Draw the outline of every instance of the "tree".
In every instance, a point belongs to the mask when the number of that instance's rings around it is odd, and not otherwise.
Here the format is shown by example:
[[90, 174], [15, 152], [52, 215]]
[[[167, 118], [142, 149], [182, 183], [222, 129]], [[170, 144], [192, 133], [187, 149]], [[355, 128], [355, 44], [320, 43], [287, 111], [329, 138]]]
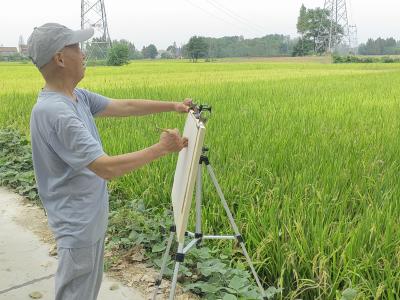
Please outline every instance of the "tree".
[[[319, 50], [319, 54], [324, 53], [328, 50], [329, 44], [329, 36], [330, 26], [333, 25], [332, 32], [336, 32], [337, 41], [333, 41], [333, 45], [338, 45], [342, 42], [344, 35], [344, 31], [343, 27], [339, 24], [335, 22], [331, 24], [330, 16], [330, 12], [326, 10], [319, 8], [314, 9], [309, 9], [308, 12], [309, 13], [308, 20], [309, 27], [306, 36], [308, 39], [312, 40], [315, 54]], [[319, 35], [326, 38], [322, 41], [324, 46], [319, 49], [316, 49], [317, 41]], [[325, 32], [322, 31], [324, 28]]]
[[309, 39], [305, 39], [304, 37], [300, 37], [302, 38], [299, 38], [293, 49], [292, 56], [303, 56], [310, 55], [313, 53], [315, 46], [315, 44]]
[[304, 36], [307, 30], [307, 10], [303, 3], [300, 9], [300, 12], [297, 23], [297, 32], [301, 35], [301, 39], [299, 41], [300, 43], [295, 46], [300, 48], [295, 50], [295, 51], [299, 53], [304, 53]]
[[208, 52], [208, 44], [205, 39], [204, 37], [200, 37], [195, 36], [191, 37], [187, 45], [187, 49], [186, 49], [193, 62], [197, 62], [198, 58], [205, 57], [207, 57], [206, 56]]
[[119, 44], [126, 45], [128, 48], [128, 60], [135, 59], [135, 55], [136, 49], [133, 43], [127, 40], [123, 39], [119, 40], [115, 40], [113, 41], [113, 45], [115, 44]]
[[107, 61], [107, 65], [118, 66], [120, 66], [128, 63], [129, 49], [127, 45], [125, 44], [119, 44], [119, 43], [112, 46], [108, 54]]
[[165, 51], [161, 53], [161, 58], [164, 59], [172, 59], [176, 57], [169, 51]]
[[173, 45], [168, 46], [168, 48], [166, 50], [172, 54], [174, 58], [177, 58], [178, 56], [178, 49], [175, 41], [173, 44]]
[[144, 47], [143, 46], [142, 53], [144, 58], [148, 58], [153, 59], [158, 55], [158, 52], [156, 46], [152, 44], [148, 45], [150, 46]]
[[132, 56], [132, 60], [136, 60], [143, 59], [144, 57], [141, 51], [135, 51]]
[[[318, 51], [321, 53], [326, 52], [329, 42], [329, 29], [331, 25], [331, 21], [329, 17], [330, 12], [320, 8], [308, 9], [302, 4], [297, 23], [297, 31], [301, 36], [294, 48], [293, 55], [298, 56], [308, 55], [312, 53], [316, 53]], [[334, 44], [339, 44], [343, 37], [344, 32], [343, 28], [340, 24], [334, 23], [332, 29], [338, 33], [338, 39]], [[317, 49], [317, 40], [319, 36], [321, 37], [325, 37], [322, 48]], [[321, 32], [321, 30], [325, 30], [325, 32]]]

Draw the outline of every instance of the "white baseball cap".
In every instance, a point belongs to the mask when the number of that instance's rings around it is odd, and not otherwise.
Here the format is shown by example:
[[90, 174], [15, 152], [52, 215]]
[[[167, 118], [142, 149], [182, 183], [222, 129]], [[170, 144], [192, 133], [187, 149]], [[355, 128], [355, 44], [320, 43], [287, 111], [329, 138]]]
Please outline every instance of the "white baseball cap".
[[94, 34], [94, 29], [90, 28], [74, 31], [60, 24], [54, 23], [47, 23], [39, 27], [35, 27], [33, 32], [28, 40], [28, 55], [36, 66], [40, 69], [49, 62], [54, 55], [66, 46], [71, 45], [85, 41], [91, 38]]

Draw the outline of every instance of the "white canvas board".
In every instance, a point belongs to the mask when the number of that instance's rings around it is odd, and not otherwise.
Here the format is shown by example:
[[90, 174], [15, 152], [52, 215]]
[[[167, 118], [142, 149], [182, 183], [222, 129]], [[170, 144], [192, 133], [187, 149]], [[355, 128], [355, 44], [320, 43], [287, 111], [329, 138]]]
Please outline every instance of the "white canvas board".
[[174, 181], [171, 195], [174, 215], [174, 221], [176, 226], [177, 242], [183, 242], [184, 236], [186, 230], [196, 178], [205, 135], [205, 128], [202, 122], [195, 118], [192, 112], [190, 112], [187, 118], [182, 136], [188, 138], [188, 147], [181, 150], [179, 154], [174, 177]]

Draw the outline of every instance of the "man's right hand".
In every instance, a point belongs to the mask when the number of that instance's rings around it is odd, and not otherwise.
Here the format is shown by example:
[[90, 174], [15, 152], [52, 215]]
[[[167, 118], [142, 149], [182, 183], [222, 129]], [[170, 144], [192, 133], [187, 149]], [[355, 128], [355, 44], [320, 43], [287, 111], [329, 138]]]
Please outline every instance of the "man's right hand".
[[145, 149], [130, 153], [114, 156], [109, 156], [105, 154], [99, 157], [87, 166], [92, 172], [106, 180], [110, 180], [123, 175], [131, 171], [139, 168], [169, 153], [178, 152], [188, 146], [188, 139], [180, 136], [178, 129], [166, 129], [161, 135], [159, 142]]
[[165, 131], [161, 134], [159, 144], [161, 147], [166, 153], [177, 152], [181, 151], [184, 148], [188, 146], [188, 139], [185, 137], [181, 137], [178, 129], [167, 129], [167, 132]]

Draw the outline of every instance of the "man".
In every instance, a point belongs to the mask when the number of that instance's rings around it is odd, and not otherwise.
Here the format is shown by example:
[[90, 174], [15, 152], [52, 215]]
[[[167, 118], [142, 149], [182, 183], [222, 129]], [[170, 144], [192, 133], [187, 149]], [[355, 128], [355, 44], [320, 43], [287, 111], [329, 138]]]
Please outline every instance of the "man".
[[182, 113], [187, 112], [192, 101], [187, 98], [183, 103], [146, 100], [112, 100], [97, 94], [76, 87], [84, 76], [85, 68], [85, 57], [78, 45], [93, 36], [93, 29], [73, 31], [64, 26], [54, 23], [47, 23], [35, 29], [28, 41], [28, 51], [30, 57], [39, 70], [46, 82], [32, 110], [30, 125], [34, 169], [39, 195], [48, 215], [48, 221], [57, 241], [59, 263], [55, 279], [56, 300], [91, 300], [97, 298], [102, 278], [103, 270], [104, 239], [107, 225], [108, 213], [108, 203], [107, 180], [121, 176], [169, 153], [178, 152], [188, 144], [187, 139], [180, 136], [177, 129], [163, 132], [158, 143], [140, 151], [116, 156], [109, 156], [103, 151], [102, 144], [93, 117], [117, 117], [173, 111]]

